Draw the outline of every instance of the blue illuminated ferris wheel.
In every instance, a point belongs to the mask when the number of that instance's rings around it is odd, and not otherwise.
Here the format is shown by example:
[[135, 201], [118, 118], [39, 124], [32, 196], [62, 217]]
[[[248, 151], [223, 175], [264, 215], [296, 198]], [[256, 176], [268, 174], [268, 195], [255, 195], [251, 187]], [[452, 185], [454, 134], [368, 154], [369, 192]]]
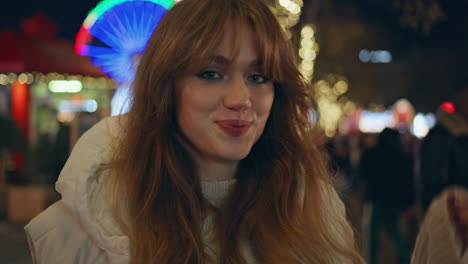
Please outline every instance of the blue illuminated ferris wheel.
[[119, 83], [124, 83], [132, 80], [135, 72], [134, 64], [136, 55], [143, 52], [152, 33], [169, 8], [174, 5], [174, 0], [104, 0], [97, 5], [94, 9], [90, 11], [83, 24], [76, 38], [75, 50], [78, 54], [91, 57], [93, 65], [100, 66], [102, 70]]
[[133, 81], [136, 71], [139, 56], [144, 50], [153, 32], [161, 19], [165, 14], [174, 4], [175, 0], [104, 0], [97, 5], [94, 9], [90, 11], [76, 37], [75, 48], [76, 53], [85, 56], [91, 57], [92, 64], [99, 67], [104, 72], [120, 84], [122, 88], [117, 89], [115, 97], [121, 97], [112, 99], [122, 101], [123, 97], [129, 97], [125, 93], [123, 87], [127, 86]]

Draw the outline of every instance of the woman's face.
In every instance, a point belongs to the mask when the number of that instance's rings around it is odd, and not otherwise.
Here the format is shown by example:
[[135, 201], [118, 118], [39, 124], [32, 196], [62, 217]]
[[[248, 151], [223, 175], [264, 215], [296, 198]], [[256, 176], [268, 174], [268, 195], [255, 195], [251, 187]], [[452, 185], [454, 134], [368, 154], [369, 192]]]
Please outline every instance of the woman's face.
[[[200, 159], [219, 162], [238, 161], [246, 157], [263, 132], [274, 98], [274, 86], [267, 73], [260, 72], [259, 67], [258, 55], [253, 32], [245, 25], [235, 37], [232, 30], [227, 30], [221, 43], [206, 62], [196, 66], [194, 70], [183, 74], [176, 80], [175, 85], [178, 93], [177, 114], [178, 123], [182, 132], [190, 142]], [[232, 46], [234, 42], [239, 49], [234, 57], [232, 53], [236, 51]]]

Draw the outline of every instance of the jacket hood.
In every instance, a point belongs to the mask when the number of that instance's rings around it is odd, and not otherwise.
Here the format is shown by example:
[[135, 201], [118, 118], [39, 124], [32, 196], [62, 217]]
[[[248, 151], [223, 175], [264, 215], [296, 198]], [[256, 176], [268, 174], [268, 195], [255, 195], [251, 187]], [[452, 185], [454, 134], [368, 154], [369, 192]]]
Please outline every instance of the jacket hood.
[[109, 117], [99, 122], [81, 136], [74, 147], [72, 152], [56, 183], [56, 189], [62, 196], [63, 203], [70, 209], [77, 213], [79, 217], [80, 224], [89, 235], [93, 242], [100, 248], [105, 251], [111, 263], [127, 263], [129, 259], [129, 240], [118, 227], [113, 218], [110, 203], [110, 194], [106, 189], [107, 183], [111, 178], [105, 173], [98, 173], [102, 165], [108, 163], [112, 156], [112, 145], [116, 140], [118, 135], [121, 130], [120, 125], [121, 119], [118, 117]]

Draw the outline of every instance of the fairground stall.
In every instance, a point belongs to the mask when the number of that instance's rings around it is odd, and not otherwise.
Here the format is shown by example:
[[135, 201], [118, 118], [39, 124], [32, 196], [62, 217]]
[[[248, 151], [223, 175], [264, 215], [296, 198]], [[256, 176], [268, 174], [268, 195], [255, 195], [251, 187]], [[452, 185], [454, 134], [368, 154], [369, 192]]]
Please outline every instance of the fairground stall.
[[0, 117], [11, 122], [1, 122], [13, 128], [2, 127], [1, 131], [21, 131], [21, 133], [2, 134], [12, 146], [11, 141], [23, 142], [24, 148], [14, 149], [1, 145], [0, 170], [0, 189], [8, 184], [29, 183], [51, 184], [57, 176], [73, 145], [81, 133], [102, 118], [110, 114], [110, 102], [116, 87], [115, 82], [103, 74], [98, 67], [92, 66], [89, 59], [75, 53], [73, 43], [56, 38], [57, 26], [41, 13], [22, 21], [23, 33], [8, 30], [0, 32]]

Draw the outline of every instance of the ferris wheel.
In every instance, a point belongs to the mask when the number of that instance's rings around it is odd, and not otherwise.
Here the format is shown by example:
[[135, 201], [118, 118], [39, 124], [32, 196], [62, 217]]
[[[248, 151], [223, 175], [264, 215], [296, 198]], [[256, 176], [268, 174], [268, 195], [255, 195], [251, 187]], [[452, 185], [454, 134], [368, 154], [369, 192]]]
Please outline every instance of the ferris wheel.
[[150, 37], [161, 19], [171, 7], [175, 4], [175, 0], [104, 0], [98, 4], [95, 8], [90, 11], [76, 37], [75, 48], [76, 53], [81, 55], [90, 57], [93, 65], [100, 67], [102, 71], [115, 80], [119, 85], [112, 100], [112, 114], [119, 114], [128, 111], [128, 103], [131, 96], [129, 86], [133, 81], [140, 55], [145, 49]]

